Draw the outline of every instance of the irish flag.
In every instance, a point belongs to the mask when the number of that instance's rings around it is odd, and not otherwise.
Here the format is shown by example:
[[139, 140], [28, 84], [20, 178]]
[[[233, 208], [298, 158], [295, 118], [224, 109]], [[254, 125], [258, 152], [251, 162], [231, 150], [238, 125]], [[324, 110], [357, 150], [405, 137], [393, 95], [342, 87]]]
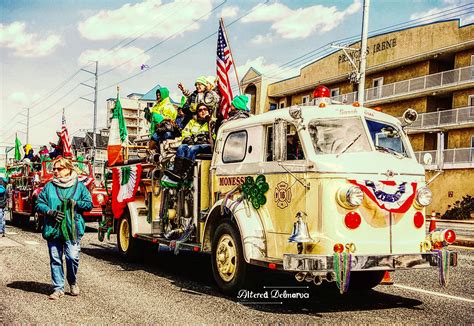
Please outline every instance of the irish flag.
[[15, 144], [15, 160], [18, 161], [22, 159], [22, 155], [21, 153], [22, 149], [22, 145], [19, 138], [18, 137], [16, 133]]
[[123, 163], [124, 158], [122, 152], [122, 147], [128, 143], [128, 135], [126, 126], [119, 97], [119, 94], [117, 90], [117, 98], [116, 100], [109, 132], [109, 138], [107, 152], [108, 150], [108, 165], [113, 166], [117, 164]]

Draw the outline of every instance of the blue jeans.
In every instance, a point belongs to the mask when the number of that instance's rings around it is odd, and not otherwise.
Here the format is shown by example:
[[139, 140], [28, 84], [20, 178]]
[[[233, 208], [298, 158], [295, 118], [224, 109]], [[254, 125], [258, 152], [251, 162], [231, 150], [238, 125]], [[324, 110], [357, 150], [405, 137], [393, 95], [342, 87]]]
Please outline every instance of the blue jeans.
[[0, 234], [4, 234], [5, 232], [5, 221], [4, 214], [5, 208], [0, 208]]
[[79, 265], [80, 247], [80, 241], [72, 242], [73, 241], [52, 240], [48, 240], [48, 245], [50, 260], [50, 264], [52, 283], [55, 291], [64, 291], [64, 284], [65, 286], [64, 277], [63, 262], [62, 258], [64, 253], [66, 262], [67, 278], [69, 285], [73, 285], [76, 284], [76, 277]]
[[194, 161], [198, 153], [199, 154], [210, 154], [211, 152], [211, 146], [210, 144], [206, 144], [192, 145], [183, 144], [178, 147], [176, 154], [177, 157], [183, 157], [191, 160]]

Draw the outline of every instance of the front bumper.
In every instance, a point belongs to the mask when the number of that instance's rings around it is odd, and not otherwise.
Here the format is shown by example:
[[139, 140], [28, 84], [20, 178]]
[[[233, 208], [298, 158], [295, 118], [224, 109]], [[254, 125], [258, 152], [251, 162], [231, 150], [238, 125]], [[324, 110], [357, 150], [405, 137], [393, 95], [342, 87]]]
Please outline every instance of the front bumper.
[[[402, 254], [376, 255], [351, 255], [351, 271], [382, 270], [410, 269], [423, 268], [427, 268], [439, 266], [439, 257], [438, 252], [428, 252], [424, 253]], [[283, 269], [287, 271], [304, 272], [319, 271], [323, 272], [328, 271], [334, 271], [334, 256], [330, 255], [317, 255], [295, 254], [285, 254], [283, 258]], [[449, 266], [457, 266], [457, 252], [453, 251], [449, 251]]]

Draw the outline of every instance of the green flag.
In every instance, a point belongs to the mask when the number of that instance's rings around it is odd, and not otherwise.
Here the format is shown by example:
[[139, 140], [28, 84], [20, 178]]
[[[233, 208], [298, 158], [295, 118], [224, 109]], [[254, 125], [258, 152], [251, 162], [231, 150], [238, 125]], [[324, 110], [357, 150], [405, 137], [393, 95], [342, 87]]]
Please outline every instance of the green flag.
[[21, 152], [20, 152], [22, 145], [19, 139], [16, 134], [15, 145], [15, 160], [20, 161], [22, 157], [21, 156]]
[[117, 99], [115, 105], [115, 107], [113, 113], [113, 119], [118, 119], [119, 125], [120, 139], [122, 143], [126, 140], [128, 134], [123, 114], [122, 108], [119, 97], [117, 94]]

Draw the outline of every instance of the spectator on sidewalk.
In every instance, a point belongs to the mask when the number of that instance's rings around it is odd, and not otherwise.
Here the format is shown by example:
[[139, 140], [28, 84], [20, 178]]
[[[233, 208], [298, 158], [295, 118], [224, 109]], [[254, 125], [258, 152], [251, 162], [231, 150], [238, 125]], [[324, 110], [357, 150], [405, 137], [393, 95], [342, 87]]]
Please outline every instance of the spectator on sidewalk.
[[0, 234], [2, 234], [2, 237], [5, 237], [5, 209], [7, 206], [8, 195], [7, 188], [7, 183], [8, 185], [7, 179], [4, 178], [4, 176], [0, 175]]

